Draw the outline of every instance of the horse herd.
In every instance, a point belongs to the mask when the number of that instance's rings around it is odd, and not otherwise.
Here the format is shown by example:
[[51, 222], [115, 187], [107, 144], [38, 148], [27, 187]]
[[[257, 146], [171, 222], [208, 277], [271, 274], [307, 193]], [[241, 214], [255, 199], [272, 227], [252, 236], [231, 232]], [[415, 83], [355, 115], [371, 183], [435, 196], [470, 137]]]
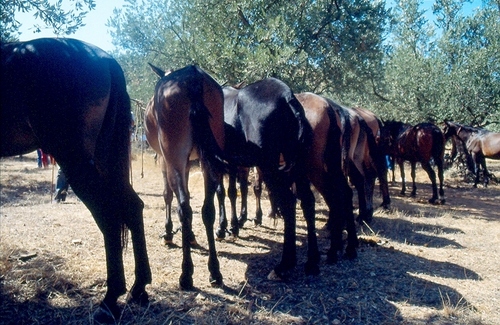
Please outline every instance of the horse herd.
[[[444, 134], [435, 124], [423, 123], [413, 126], [393, 121], [383, 122], [371, 112], [361, 108], [346, 108], [325, 97], [311, 93], [294, 94], [284, 82], [274, 78], [267, 78], [243, 87], [222, 87], [208, 74], [197, 66], [189, 66], [169, 73], [151, 65], [160, 78], [146, 110], [145, 123], [149, 145], [160, 155], [165, 186], [164, 199], [167, 206], [165, 241], [172, 241], [171, 203], [175, 193], [182, 230], [182, 272], [179, 282], [182, 289], [193, 288], [191, 248], [195, 239], [191, 228], [192, 214], [188, 184], [190, 159], [199, 159], [203, 172], [205, 193], [202, 216], [208, 240], [210, 283], [221, 286], [223, 282], [216, 251], [215, 239], [225, 237], [228, 232], [236, 237], [247, 218], [246, 201], [249, 168], [257, 166], [259, 179], [266, 184], [274, 211], [284, 218], [284, 236], [282, 258], [270, 276], [285, 279], [296, 264], [295, 203], [299, 199], [307, 227], [308, 248], [305, 274], [318, 275], [320, 258], [315, 229], [315, 201], [310, 184], [322, 195], [329, 209], [327, 226], [330, 231], [331, 244], [326, 260], [333, 264], [341, 253], [348, 258], [355, 258], [358, 244], [353, 208], [353, 193], [349, 181], [356, 189], [360, 206], [358, 220], [368, 222], [372, 219], [375, 179], [379, 179], [384, 208], [390, 206], [387, 178], [386, 154], [394, 158], [403, 171], [403, 161], [410, 160], [415, 194], [415, 165], [420, 162], [432, 181], [433, 194], [429, 202], [444, 201], [443, 180], [444, 143], [447, 136], [460, 138], [473, 156], [478, 174], [481, 165], [487, 175], [484, 157], [499, 158], [500, 136], [447, 121]], [[132, 237], [135, 265], [135, 279], [128, 300], [142, 304], [149, 301], [145, 286], [152, 282], [146, 246], [142, 214], [143, 204], [129, 183], [130, 127], [131, 123], [130, 102], [122, 69], [114, 59], [94, 46], [73, 39], [39, 39], [33, 41], [1, 44], [2, 73], [1, 102], [1, 157], [17, 155], [41, 148], [54, 156], [67, 176], [75, 193], [91, 212], [104, 237], [107, 269], [107, 292], [94, 317], [98, 322], [112, 322], [121, 313], [116, 299], [126, 292], [122, 251], [129, 229]], [[229, 222], [224, 207], [225, 193], [223, 179], [224, 173], [229, 175], [228, 195], [231, 203], [231, 217]], [[243, 201], [240, 216], [236, 212], [236, 181], [240, 181]], [[219, 203], [219, 225], [214, 234], [216, 195]], [[432, 163], [438, 167], [439, 196]], [[344, 250], [342, 233], [345, 228], [348, 234], [347, 245]], [[262, 211], [257, 209], [256, 224], [262, 221]], [[261, 186], [255, 186], [256, 194], [260, 199]]]

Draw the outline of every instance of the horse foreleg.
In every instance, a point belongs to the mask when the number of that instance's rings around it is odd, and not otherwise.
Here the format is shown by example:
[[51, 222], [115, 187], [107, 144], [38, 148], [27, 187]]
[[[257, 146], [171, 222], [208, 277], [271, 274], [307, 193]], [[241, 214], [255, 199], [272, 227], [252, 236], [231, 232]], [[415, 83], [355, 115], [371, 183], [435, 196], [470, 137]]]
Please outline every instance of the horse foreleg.
[[[213, 228], [215, 220], [215, 216], [214, 197], [216, 189], [218, 185], [217, 183], [210, 179], [210, 176], [207, 171], [204, 176], [205, 180], [205, 197], [202, 209], [202, 217], [206, 232], [209, 249], [208, 267], [210, 274], [210, 278], [209, 280], [212, 285], [219, 286], [223, 285], [223, 279], [220, 270], [219, 262], [217, 256], [215, 244], [215, 240], [213, 232]], [[219, 184], [223, 181], [221, 176]]]

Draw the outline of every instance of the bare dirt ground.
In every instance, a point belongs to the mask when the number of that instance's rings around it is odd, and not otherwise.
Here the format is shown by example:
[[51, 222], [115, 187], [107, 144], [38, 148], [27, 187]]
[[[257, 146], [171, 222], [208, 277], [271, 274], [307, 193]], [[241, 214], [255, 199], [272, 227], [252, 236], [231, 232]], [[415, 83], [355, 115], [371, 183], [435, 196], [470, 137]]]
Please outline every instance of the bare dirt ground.
[[[163, 185], [159, 167], [154, 165], [151, 151], [143, 156], [136, 154], [133, 163], [133, 185], [145, 203], [144, 218], [153, 282], [148, 288], [151, 304], [145, 308], [126, 305], [124, 296], [120, 301], [124, 309], [119, 324], [430, 324], [500, 324], [500, 186], [496, 184], [475, 189], [463, 182], [450, 171], [446, 173], [446, 205], [430, 205], [426, 202], [430, 195], [429, 181], [423, 172], [418, 173], [418, 192], [416, 198], [399, 197], [400, 183], [391, 187], [392, 211], [377, 211], [371, 226], [359, 228], [358, 234], [362, 240], [357, 259], [353, 261], [342, 260], [336, 265], [321, 264], [321, 276], [307, 278], [303, 272], [307, 249], [305, 223], [298, 208], [297, 239], [299, 264], [293, 277], [285, 282], [270, 281], [266, 277], [280, 258], [284, 222], [267, 219], [261, 227], [254, 227], [248, 222], [236, 242], [225, 241], [216, 243], [225, 284], [224, 288], [212, 288], [208, 281], [206, 241], [200, 214], [202, 198], [202, 182], [199, 170], [194, 169], [190, 179], [195, 233], [202, 248], [193, 250], [196, 291], [186, 292], [178, 290], [181, 261], [181, 249], [164, 247], [159, 236], [162, 232], [165, 212], [162, 194]], [[37, 169], [36, 153], [25, 156], [0, 160], [0, 324], [92, 324], [92, 312], [105, 293], [105, 263], [102, 237], [89, 212], [71, 191], [65, 203], [52, 203], [50, 194], [52, 169]], [[317, 224], [321, 248], [325, 253], [330, 243], [322, 228], [326, 221], [327, 211], [322, 199], [317, 200]], [[130, 247], [124, 252], [128, 285], [133, 282], [133, 255]], [[489, 160], [492, 173], [500, 174], [500, 164]], [[254, 214], [254, 200], [250, 197], [250, 217]], [[180, 246], [180, 239], [178, 234], [173, 240]], [[381, 204], [381, 199], [377, 196], [374, 203]]]

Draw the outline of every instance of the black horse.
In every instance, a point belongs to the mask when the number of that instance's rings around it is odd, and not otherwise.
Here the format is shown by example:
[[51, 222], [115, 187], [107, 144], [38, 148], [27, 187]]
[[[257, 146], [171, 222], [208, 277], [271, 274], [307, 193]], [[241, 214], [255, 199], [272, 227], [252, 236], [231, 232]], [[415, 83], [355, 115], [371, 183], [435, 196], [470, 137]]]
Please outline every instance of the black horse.
[[129, 182], [130, 154], [130, 129], [132, 122], [129, 98], [122, 69], [114, 59], [97, 47], [72, 39], [38, 39], [33, 41], [1, 44], [1, 99], [0, 128], [1, 140], [0, 153], [1, 157], [23, 154], [41, 148], [55, 158], [65, 173], [75, 193], [89, 209], [104, 237], [107, 269], [107, 293], [95, 315], [96, 321], [114, 321], [120, 314], [117, 302], [118, 297], [126, 292], [122, 250], [127, 228], [131, 230], [135, 262], [135, 280], [130, 293], [130, 300], [145, 303], [149, 299], [144, 287], [152, 281], [146, 248], [142, 214], [143, 203], [133, 189]]
[[437, 167], [440, 185], [439, 192], [441, 203], [445, 203], [443, 184], [443, 171], [445, 140], [443, 133], [440, 128], [431, 123], [420, 123], [414, 126], [398, 121], [385, 121], [381, 133], [381, 140], [386, 153], [394, 158], [400, 167], [402, 182], [401, 196], [405, 194], [406, 189], [404, 169], [404, 160], [409, 161], [411, 165], [411, 173], [413, 184], [411, 195], [415, 196], [417, 191], [415, 180], [416, 174], [416, 163], [420, 162], [423, 168], [427, 173], [431, 181], [433, 194], [429, 202], [434, 204], [438, 199], [438, 191], [436, 181], [436, 175], [431, 164], [431, 158]]
[[[282, 260], [274, 269], [274, 274], [281, 278], [286, 277], [288, 272], [296, 265], [295, 196], [291, 189], [293, 182], [295, 184], [307, 224], [308, 234], [308, 260], [305, 267], [306, 274], [319, 274], [319, 256], [315, 226], [315, 203], [306, 171], [306, 157], [312, 138], [312, 130], [305, 117], [304, 110], [291, 90], [286, 84], [276, 78], [268, 78], [249, 85], [240, 90], [230, 87], [224, 87], [224, 108], [226, 127], [226, 144], [224, 153], [232, 168], [231, 174], [235, 175], [237, 168], [257, 166], [261, 171], [263, 180], [269, 191], [271, 200], [275, 203], [284, 219], [285, 228]], [[218, 236], [222, 237], [226, 231], [227, 221], [223, 219], [217, 232]], [[234, 216], [231, 225], [232, 229], [239, 228], [238, 221]], [[230, 182], [229, 195], [235, 195], [234, 182]]]

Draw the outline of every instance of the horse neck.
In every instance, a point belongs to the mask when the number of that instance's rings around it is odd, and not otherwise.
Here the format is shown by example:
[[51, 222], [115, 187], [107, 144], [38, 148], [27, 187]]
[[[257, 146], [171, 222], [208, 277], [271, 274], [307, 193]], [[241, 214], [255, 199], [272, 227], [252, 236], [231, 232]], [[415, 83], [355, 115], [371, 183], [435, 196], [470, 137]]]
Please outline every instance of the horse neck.
[[466, 130], [462, 127], [460, 128], [459, 129], [457, 133], [456, 133], [458, 138], [465, 143], [466, 143], [477, 133], [473, 131]]

